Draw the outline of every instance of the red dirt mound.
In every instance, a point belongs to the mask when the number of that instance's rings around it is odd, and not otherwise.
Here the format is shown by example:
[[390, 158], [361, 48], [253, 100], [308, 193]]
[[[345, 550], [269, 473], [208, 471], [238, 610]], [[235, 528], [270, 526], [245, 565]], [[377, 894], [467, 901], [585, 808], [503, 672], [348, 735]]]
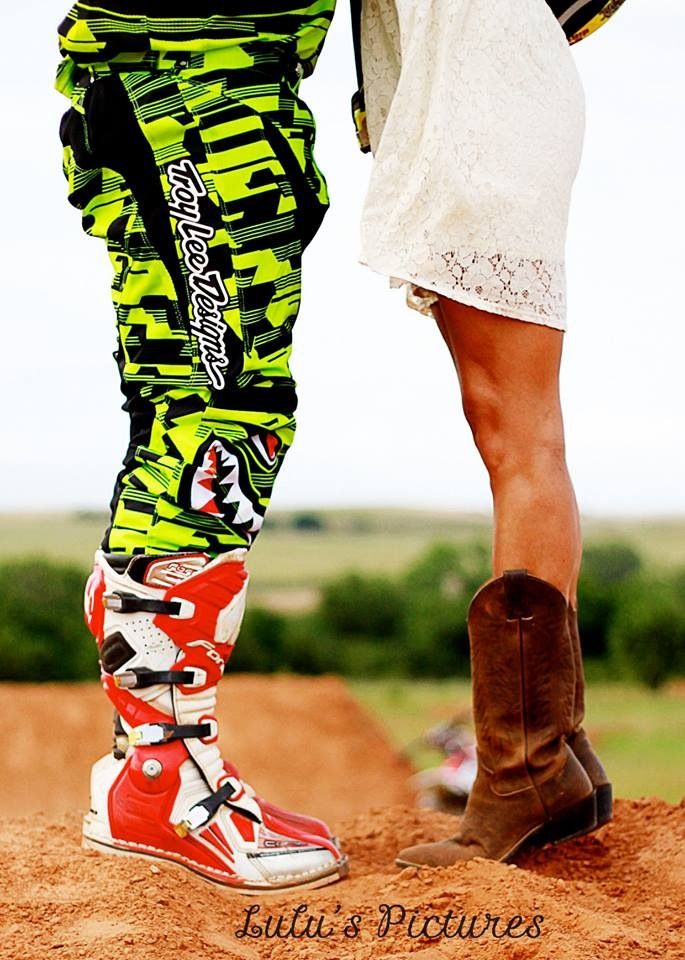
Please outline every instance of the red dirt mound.
[[[353, 816], [373, 806], [412, 803], [413, 797], [406, 784], [412, 768], [396, 754], [373, 720], [354, 699], [342, 681], [334, 677], [312, 678], [235, 675], [224, 678], [219, 688], [218, 716], [223, 754], [237, 764], [244, 778], [272, 801], [332, 820]], [[51, 817], [87, 808], [90, 765], [111, 747], [111, 710], [98, 684], [32, 685], [0, 684], [0, 729], [3, 733], [0, 754], [0, 816], [20, 816], [44, 810]]]
[[[377, 810], [337, 825], [350, 856], [352, 868], [350, 879], [321, 890], [252, 899], [229, 893], [173, 866], [80, 851], [78, 818], [72, 814], [55, 822], [39, 816], [6, 821], [0, 831], [3, 876], [0, 936], [2, 960], [157, 960], [176, 957], [185, 960], [364, 960], [391, 957], [400, 960], [418, 951], [424, 960], [470, 958], [520, 960], [682, 960], [685, 956], [685, 805], [673, 808], [659, 801], [631, 802], [619, 802], [616, 820], [595, 835], [538, 852], [514, 867], [482, 861], [434, 871], [396, 870], [391, 861], [399, 843], [435, 838], [454, 828], [451, 817], [399, 807]], [[496, 925], [485, 914], [501, 918]]]
[[[236, 896], [170, 864], [101, 855], [80, 850], [80, 817], [74, 812], [56, 817], [54, 809], [84, 807], [87, 768], [109, 736], [98, 691], [88, 687], [0, 688], [0, 720], [4, 735], [0, 774], [5, 805], [14, 815], [0, 824], [0, 854], [3, 869], [0, 897], [0, 960], [167, 960], [374, 960], [420, 953], [423, 960], [470, 958], [518, 960], [685, 960], [685, 802], [674, 808], [660, 801], [618, 802], [616, 820], [593, 835], [526, 856], [515, 867], [481, 861], [435, 871], [397, 870], [392, 862], [399, 845], [442, 837], [454, 831], [454, 818], [395, 804], [404, 803], [406, 768], [339, 681], [236, 677], [222, 685], [226, 745], [258, 787], [273, 798], [330, 817], [352, 861], [350, 879], [320, 890], [257, 898]], [[49, 815], [32, 813], [41, 806]]]

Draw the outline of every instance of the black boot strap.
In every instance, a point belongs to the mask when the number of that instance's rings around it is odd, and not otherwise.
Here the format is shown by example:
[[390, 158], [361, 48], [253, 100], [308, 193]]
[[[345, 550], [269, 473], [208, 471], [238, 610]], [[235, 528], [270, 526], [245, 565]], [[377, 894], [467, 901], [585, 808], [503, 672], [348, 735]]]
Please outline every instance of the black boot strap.
[[131, 613], [144, 612], [178, 616], [181, 612], [182, 607], [179, 601], [164, 601], [140, 597], [136, 595], [119, 591], [114, 591], [104, 594], [102, 603], [105, 608], [117, 613]]
[[235, 812], [258, 824], [262, 822], [255, 813], [236, 804], [231, 803], [230, 799], [240, 790], [230, 780], [208, 797], [193, 806], [181, 823], [174, 826], [176, 833], [183, 838], [191, 831], [205, 825], [215, 815], [222, 805], [227, 806]]
[[213, 727], [210, 723], [178, 725], [169, 723], [147, 723], [132, 729], [128, 734], [129, 746], [135, 746], [155, 745], [183, 739], [201, 739], [211, 737], [214, 732]]
[[193, 686], [196, 679], [195, 671], [182, 670], [172, 671], [157, 671], [133, 668], [114, 675], [113, 679], [116, 686], [123, 689], [138, 689], [147, 688], [159, 684], [180, 685]]

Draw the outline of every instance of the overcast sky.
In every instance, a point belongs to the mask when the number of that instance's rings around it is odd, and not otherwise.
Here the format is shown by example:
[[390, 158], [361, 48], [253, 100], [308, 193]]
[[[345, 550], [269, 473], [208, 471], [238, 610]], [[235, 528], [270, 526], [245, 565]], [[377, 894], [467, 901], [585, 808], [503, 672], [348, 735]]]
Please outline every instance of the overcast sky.
[[[682, 0], [628, 0], [611, 24], [573, 49], [586, 87], [588, 122], [584, 158], [575, 189], [568, 246], [570, 308], [563, 377], [569, 458], [582, 509], [593, 514], [670, 513], [685, 511], [685, 272], [684, 265], [685, 15]], [[302, 91], [319, 119], [318, 159], [329, 180], [334, 205], [306, 260], [304, 305], [296, 330], [294, 369], [300, 385], [299, 433], [275, 490], [274, 505], [399, 505], [480, 510], [490, 507], [487, 480], [462, 417], [453, 368], [432, 322], [405, 308], [402, 292], [387, 289], [387, 281], [358, 265], [358, 221], [371, 161], [357, 152], [348, 106], [354, 83], [346, 4], [343, 0], [317, 71]], [[0, 398], [3, 421], [0, 508], [104, 507], [125, 446], [127, 428], [113, 359], [114, 325], [109, 296], [110, 269], [103, 245], [81, 234], [78, 214], [67, 205], [56, 126], [67, 102], [52, 90], [56, 26], [68, 4], [59, 0], [28, 0], [3, 6], [2, 109], [2, 232], [3, 356]]]

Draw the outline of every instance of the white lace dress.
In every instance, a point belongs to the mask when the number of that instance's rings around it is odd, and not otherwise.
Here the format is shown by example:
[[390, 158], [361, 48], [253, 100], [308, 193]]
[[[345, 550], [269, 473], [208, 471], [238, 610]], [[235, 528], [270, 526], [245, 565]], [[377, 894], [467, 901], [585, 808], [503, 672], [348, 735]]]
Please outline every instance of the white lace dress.
[[585, 119], [583, 90], [566, 38], [545, 0], [363, 0], [362, 45], [369, 134], [375, 160], [362, 220], [362, 262], [379, 272], [410, 284], [410, 304], [427, 313], [437, 293], [493, 313], [565, 329], [566, 303], [564, 255], [570, 195], [581, 155]]

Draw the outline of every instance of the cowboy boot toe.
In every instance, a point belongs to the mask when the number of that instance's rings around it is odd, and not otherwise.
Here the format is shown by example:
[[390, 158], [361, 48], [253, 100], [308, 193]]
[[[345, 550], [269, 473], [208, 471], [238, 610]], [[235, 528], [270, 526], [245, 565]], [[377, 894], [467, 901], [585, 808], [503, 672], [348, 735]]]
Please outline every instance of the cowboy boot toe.
[[487, 855], [483, 847], [478, 842], [460, 841], [457, 837], [446, 840], [409, 846], [400, 851], [395, 860], [396, 865], [403, 868], [412, 867], [448, 867], [460, 862]]

